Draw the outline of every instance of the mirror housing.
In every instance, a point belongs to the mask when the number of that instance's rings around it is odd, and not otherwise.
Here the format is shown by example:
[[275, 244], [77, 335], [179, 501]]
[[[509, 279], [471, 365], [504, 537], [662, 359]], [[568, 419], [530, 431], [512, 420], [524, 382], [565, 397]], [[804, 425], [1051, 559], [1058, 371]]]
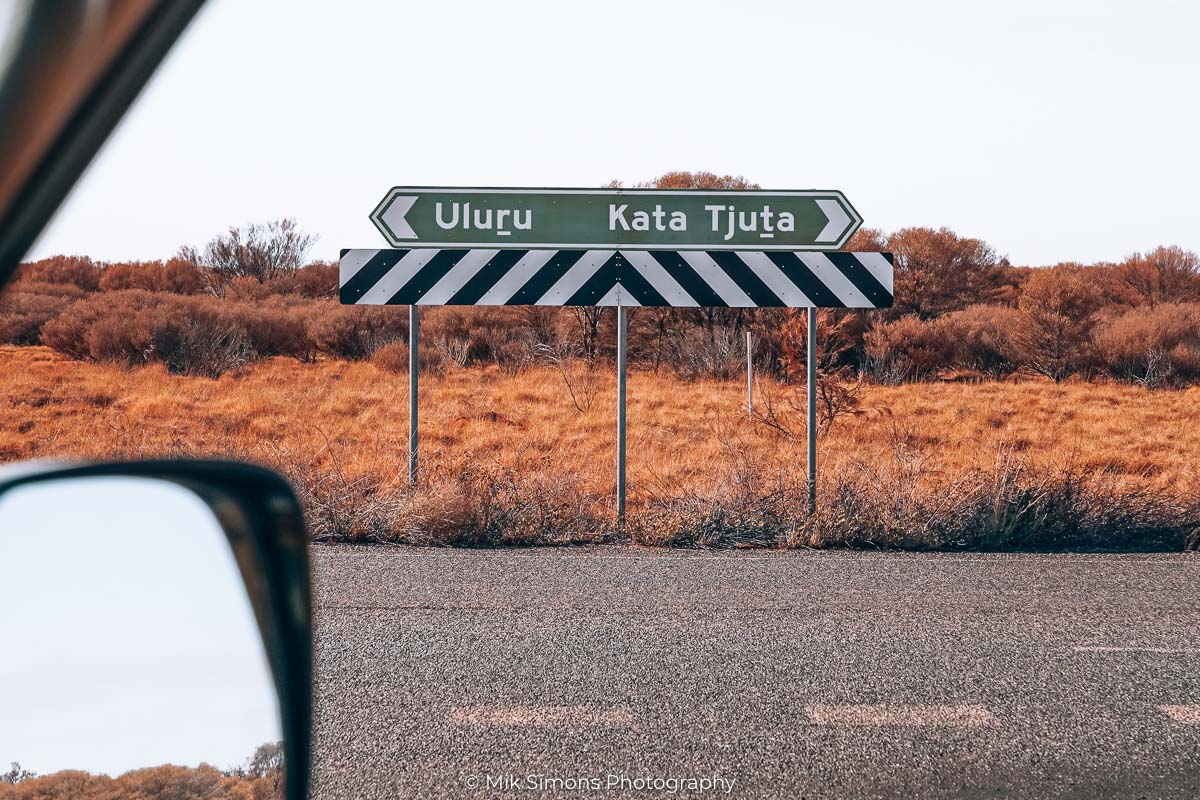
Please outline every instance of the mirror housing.
[[307, 798], [310, 773], [310, 747], [312, 712], [312, 641], [310, 576], [306, 534], [300, 505], [286, 480], [270, 470], [244, 463], [224, 461], [153, 460], [145, 461], [68, 464], [25, 464], [0, 467], [0, 498], [15, 488], [76, 478], [121, 477], [154, 479], [179, 485], [191, 491], [207, 505], [227, 537], [253, 609], [279, 701], [284, 758], [286, 764], [284, 796], [290, 800]]

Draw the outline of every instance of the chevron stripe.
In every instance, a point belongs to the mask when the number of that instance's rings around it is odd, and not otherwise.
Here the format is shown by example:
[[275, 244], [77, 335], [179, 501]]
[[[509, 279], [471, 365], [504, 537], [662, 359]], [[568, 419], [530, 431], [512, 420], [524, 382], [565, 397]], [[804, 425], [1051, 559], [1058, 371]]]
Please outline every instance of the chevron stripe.
[[711, 305], [734, 307], [755, 307], [756, 305], [741, 287], [721, 269], [708, 252], [680, 252], [679, 254], [696, 274], [698, 280], [703, 281], [721, 299], [721, 303]]
[[446, 305], [475, 276], [497, 256], [500, 250], [469, 250], [417, 303], [424, 305]]
[[805, 307], [812, 306], [812, 302], [794, 282], [788, 278], [776, 264], [762, 252], [749, 252], [738, 254], [741, 258], [764, 284], [786, 305], [790, 307]]
[[847, 307], [861, 306], [865, 299], [854, 284], [824, 253], [807, 252], [796, 256], [810, 269], [815, 277], [833, 293], [841, 304]]
[[642, 306], [717, 307], [817, 307], [880, 308], [892, 305], [893, 265], [892, 254], [795, 251], [558, 250], [416, 249], [343, 250], [340, 265], [340, 299], [343, 304]]
[[638, 273], [649, 283], [663, 300], [663, 305], [680, 306], [699, 306], [698, 300], [692, 297], [649, 251], [622, 251], [622, 253]]
[[662, 267], [700, 307], [722, 307], [728, 304], [700, 276], [678, 251], [650, 251], [649, 255]]

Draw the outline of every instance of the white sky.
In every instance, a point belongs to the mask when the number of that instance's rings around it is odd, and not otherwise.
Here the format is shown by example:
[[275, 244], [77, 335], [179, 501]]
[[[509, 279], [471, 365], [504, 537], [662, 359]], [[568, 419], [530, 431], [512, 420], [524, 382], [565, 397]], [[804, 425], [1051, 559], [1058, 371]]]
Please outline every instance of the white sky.
[[1003, 3], [867, 0], [850, 3], [636, 0], [384, 3], [367, 0], [212, 0], [36, 247], [33, 256], [76, 252], [107, 260], [167, 257], [184, 243], [199, 244], [231, 225], [290, 216], [321, 239], [311, 256], [332, 259], [340, 248], [383, 244], [366, 216], [391, 185], [598, 186], [616, 177], [629, 183], [676, 169], [733, 172], [775, 189], [842, 188], [872, 228], [941, 224], [988, 241], [1019, 265], [1114, 259], [1164, 243], [1200, 250], [1200, 103], [1195, 102], [1200, 81], [1200, 4], [1191, 0], [1009, 0]]

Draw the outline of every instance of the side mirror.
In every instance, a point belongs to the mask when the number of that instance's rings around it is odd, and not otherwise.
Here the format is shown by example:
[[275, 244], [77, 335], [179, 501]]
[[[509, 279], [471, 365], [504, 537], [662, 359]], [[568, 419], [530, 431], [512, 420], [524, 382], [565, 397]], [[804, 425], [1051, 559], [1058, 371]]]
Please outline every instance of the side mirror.
[[45, 782], [29, 796], [50, 796], [81, 781], [110, 781], [114, 796], [143, 795], [152, 783], [172, 797], [216, 796], [218, 787], [232, 796], [305, 798], [308, 791], [312, 661], [310, 592], [307, 544], [300, 508], [287, 482], [268, 470], [232, 462], [156, 461], [47, 467], [34, 465], [0, 468], [0, 760], [0, 797], [6, 797], [4, 783]]

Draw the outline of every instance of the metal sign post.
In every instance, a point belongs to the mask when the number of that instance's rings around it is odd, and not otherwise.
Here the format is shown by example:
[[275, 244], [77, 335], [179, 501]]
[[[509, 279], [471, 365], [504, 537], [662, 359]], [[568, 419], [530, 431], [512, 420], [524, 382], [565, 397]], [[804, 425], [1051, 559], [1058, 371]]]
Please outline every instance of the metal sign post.
[[747, 394], [747, 406], [748, 416], [753, 418], [753, 356], [752, 333], [747, 330], [746, 337]]
[[808, 511], [810, 515], [815, 514], [816, 502], [816, 391], [817, 384], [816, 333], [816, 307], [808, 307], [807, 312], [807, 469]]
[[627, 306], [617, 305], [617, 453], [616, 457], [617, 479], [617, 520], [624, 520], [626, 501], [626, 389], [627, 367], [626, 349], [627, 345]]
[[419, 320], [418, 305], [409, 305], [409, 325], [410, 329], [409, 346], [409, 434], [408, 477], [410, 486], [416, 486], [418, 474], [418, 410]]

